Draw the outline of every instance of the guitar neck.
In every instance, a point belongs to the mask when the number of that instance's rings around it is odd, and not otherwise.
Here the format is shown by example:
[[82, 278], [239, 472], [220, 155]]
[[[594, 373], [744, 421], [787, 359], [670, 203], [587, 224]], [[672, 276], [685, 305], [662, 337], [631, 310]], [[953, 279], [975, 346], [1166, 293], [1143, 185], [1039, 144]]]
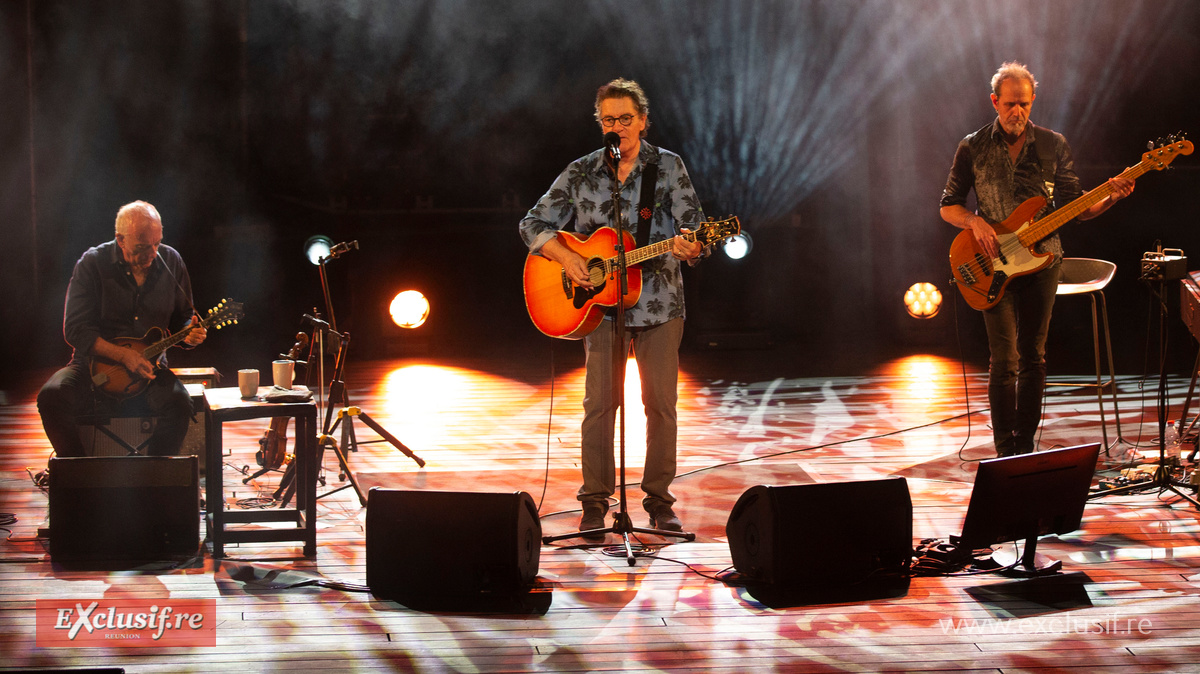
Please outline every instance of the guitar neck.
[[152, 362], [160, 354], [185, 339], [192, 329], [199, 327], [207, 327], [204, 320], [200, 319], [199, 321], [179, 330], [174, 334], [147, 347], [142, 353], [143, 357]]
[[[1017, 236], [1023, 246], [1030, 247], [1110, 195], [1113, 191], [1110, 183], [1106, 182], [1047, 216], [1037, 221]], [[1125, 170], [1116, 177], [1135, 180], [1152, 168], [1153, 162], [1144, 159], [1136, 165]]]
[[[626, 265], [635, 265], [666, 253], [670, 251], [673, 244], [672, 239], [665, 239], [665, 240], [636, 249], [626, 254]], [[697, 233], [695, 232], [687, 232], [680, 235], [687, 240], [695, 242]], [[610, 259], [610, 264], [615, 264], [615, 257]]]

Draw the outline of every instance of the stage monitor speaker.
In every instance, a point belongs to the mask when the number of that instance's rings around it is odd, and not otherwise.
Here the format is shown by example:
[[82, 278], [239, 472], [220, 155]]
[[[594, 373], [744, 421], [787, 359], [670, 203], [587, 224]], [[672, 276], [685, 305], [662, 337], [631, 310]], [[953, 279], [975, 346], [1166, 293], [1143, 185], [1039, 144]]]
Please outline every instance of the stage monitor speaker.
[[731, 512], [726, 529], [734, 566], [745, 584], [762, 586], [824, 588], [850, 585], [895, 572], [906, 574], [911, 563], [912, 549], [912, 506], [906, 480], [901, 477], [871, 481], [752, 487], [741, 496]]
[[196, 555], [199, 549], [199, 485], [197, 459], [193, 456], [163, 457], [128, 456], [52, 458], [49, 463], [49, 543], [51, 559], [55, 562], [121, 560], [147, 561], [186, 558]]
[[541, 538], [540, 521], [532, 497], [525, 492], [505, 493], [484, 493], [400, 490], [373, 488], [368, 493], [366, 524], [366, 582], [374, 596], [403, 602], [407, 599], [526, 591], [533, 585], [539, 566]]

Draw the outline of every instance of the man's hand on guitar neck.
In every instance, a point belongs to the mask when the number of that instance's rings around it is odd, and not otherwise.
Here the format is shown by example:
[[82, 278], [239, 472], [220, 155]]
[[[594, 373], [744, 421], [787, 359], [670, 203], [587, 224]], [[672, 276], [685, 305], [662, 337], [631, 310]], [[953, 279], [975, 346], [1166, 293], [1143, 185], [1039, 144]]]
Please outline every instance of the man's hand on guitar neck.
[[[681, 261], [685, 261], [690, 264], [694, 264], [694, 260], [701, 254], [703, 247], [699, 241], [690, 241], [678, 235], [673, 238], [671, 255]], [[685, 233], [691, 233], [691, 230], [685, 228], [681, 230]]]
[[184, 339], [184, 343], [193, 347], [198, 345], [204, 341], [207, 335], [206, 330], [201, 321], [198, 315], [194, 315], [190, 324], [194, 326]]

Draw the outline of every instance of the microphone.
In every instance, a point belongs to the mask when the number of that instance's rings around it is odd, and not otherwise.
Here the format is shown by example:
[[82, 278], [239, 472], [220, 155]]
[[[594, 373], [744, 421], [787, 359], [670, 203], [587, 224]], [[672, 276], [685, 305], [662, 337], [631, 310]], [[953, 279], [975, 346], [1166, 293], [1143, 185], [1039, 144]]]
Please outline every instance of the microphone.
[[621, 158], [620, 147], [620, 136], [615, 132], [607, 132], [604, 136], [604, 140], [610, 160], [614, 163], [619, 162]]
[[302, 316], [302, 321], [311, 325], [314, 327], [328, 330], [330, 327], [329, 323], [306, 313]]
[[358, 249], [359, 247], [357, 240], [347, 242], [339, 243], [331, 248], [327, 259], [335, 259], [348, 252], [352, 249]]

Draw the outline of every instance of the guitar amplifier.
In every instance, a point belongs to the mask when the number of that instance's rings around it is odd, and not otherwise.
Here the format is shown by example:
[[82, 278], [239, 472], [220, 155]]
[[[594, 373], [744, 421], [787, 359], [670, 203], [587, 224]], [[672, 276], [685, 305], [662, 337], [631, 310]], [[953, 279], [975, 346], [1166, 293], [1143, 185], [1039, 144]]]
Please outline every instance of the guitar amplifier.
[[[146, 416], [106, 417], [92, 419], [79, 425], [77, 430], [84, 449], [84, 455], [94, 457], [145, 455], [146, 446], [157, 424], [158, 417]], [[204, 418], [204, 385], [199, 383], [184, 383], [192, 402], [194, 412], [188, 426], [188, 430], [178, 455], [197, 455], [203, 475], [206, 446], [206, 438]]]
[[145, 449], [157, 423], [157, 417], [110, 417], [101, 419], [95, 419], [88, 423], [81, 423], [78, 427], [78, 433], [84, 449], [84, 456], [97, 457], [129, 456], [136, 454], [145, 454]]

